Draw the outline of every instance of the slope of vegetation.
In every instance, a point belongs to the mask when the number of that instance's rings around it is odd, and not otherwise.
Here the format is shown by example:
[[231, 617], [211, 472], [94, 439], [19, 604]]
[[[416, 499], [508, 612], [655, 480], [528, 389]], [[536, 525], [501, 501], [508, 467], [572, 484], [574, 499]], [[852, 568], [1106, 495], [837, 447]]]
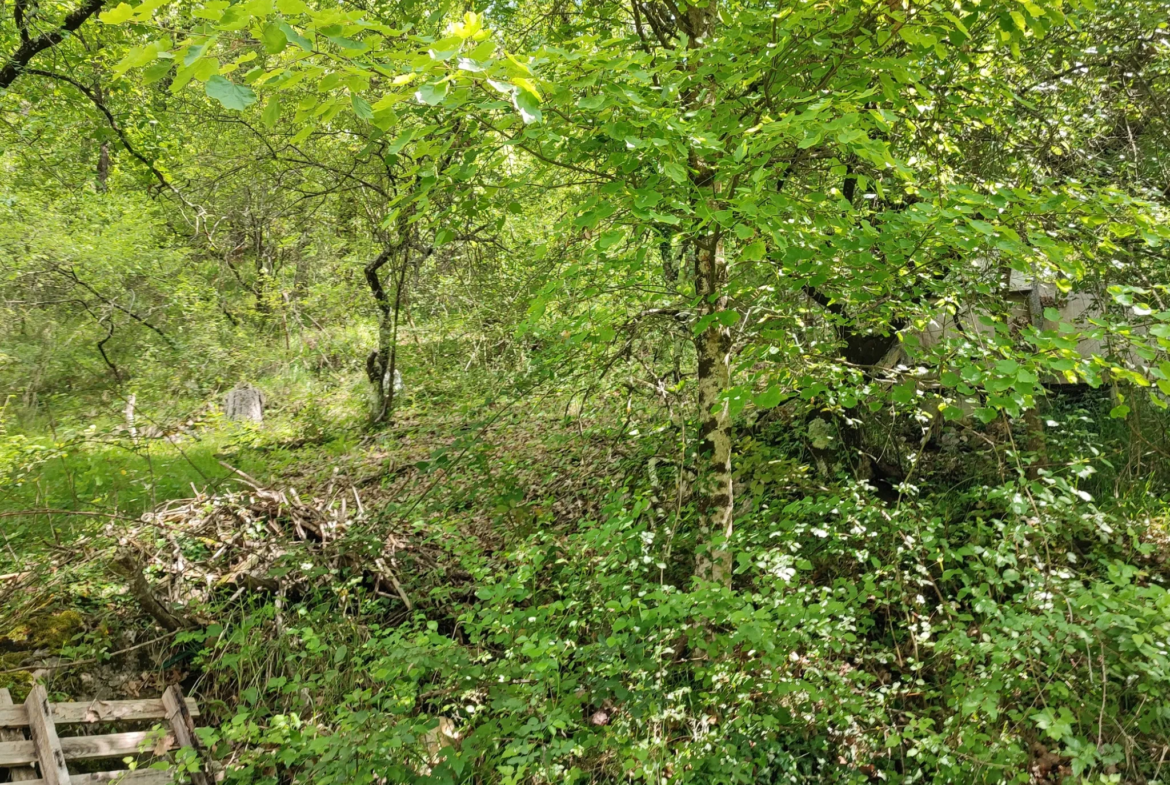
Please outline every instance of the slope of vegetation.
[[[1170, 415], [1170, 27], [1164, 2], [957, 0], [953, 2], [519, 1], [480, 8], [399, 2], [16, 0], [0, 8], [0, 683], [20, 701], [38, 680], [57, 698], [153, 697], [176, 682], [202, 702], [204, 760], [227, 783], [1158, 783], [1170, 780]], [[224, 396], [248, 387], [264, 395], [263, 422], [229, 419]]]

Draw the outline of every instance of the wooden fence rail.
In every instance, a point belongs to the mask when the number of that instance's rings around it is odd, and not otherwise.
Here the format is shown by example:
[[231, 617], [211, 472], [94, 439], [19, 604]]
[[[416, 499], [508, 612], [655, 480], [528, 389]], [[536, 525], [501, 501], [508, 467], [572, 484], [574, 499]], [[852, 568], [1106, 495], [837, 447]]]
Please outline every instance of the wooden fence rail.
[[[39, 785], [98, 785], [102, 783], [123, 783], [127, 785], [165, 785], [173, 782], [172, 772], [153, 769], [124, 770], [95, 773], [70, 773], [68, 763], [78, 761], [138, 756], [146, 751], [158, 755], [185, 747], [197, 748], [192, 718], [200, 714], [195, 700], [184, 698], [178, 686], [171, 686], [160, 699], [50, 703], [43, 685], [36, 685], [23, 705], [14, 705], [7, 689], [0, 689], [0, 769], [8, 768], [10, 781]], [[83, 736], [59, 736], [57, 726], [120, 722], [132, 720], [164, 720], [168, 731], [161, 739], [158, 733], [137, 731]], [[200, 771], [192, 776], [193, 785], [208, 785], [210, 779]]]

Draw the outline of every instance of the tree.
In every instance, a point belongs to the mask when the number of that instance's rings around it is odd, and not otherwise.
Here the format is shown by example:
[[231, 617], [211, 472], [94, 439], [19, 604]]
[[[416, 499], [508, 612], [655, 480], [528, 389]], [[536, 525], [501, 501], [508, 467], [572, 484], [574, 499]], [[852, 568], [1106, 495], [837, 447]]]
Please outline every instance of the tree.
[[[923, 380], [955, 389], [941, 401], [943, 413], [961, 411], [958, 397], [975, 401], [983, 417], [1018, 416], [1035, 407], [1042, 376], [1056, 372], [1096, 381], [1107, 366], [1114, 378], [1144, 383], [1147, 375], [1103, 358], [1083, 358], [1036, 326], [1017, 335], [1001, 320], [991, 342], [961, 337], [916, 354], [913, 370], [882, 372], [877, 365], [905, 327], [976, 306], [1005, 318], [992, 279], [1007, 268], [1078, 281], [1087, 258], [1116, 246], [1085, 229], [1106, 223], [1141, 233], [1148, 246], [1161, 242], [1156, 207], [1106, 185], [1037, 174], [1015, 133], [1028, 131], [1029, 104], [1010, 87], [1060, 51], [1047, 42], [1095, 17], [1087, 5], [987, 3], [950, 9], [854, 1], [780, 9], [748, 3], [685, 6], [636, 0], [631, 6], [604, 2], [573, 26], [552, 26], [524, 57], [501, 51], [480, 15], [470, 13], [438, 35], [414, 36], [355, 11], [291, 2], [208, 8], [172, 49], [156, 41], [131, 50], [122, 65], [147, 66], [153, 78], [178, 64], [171, 90], [202, 80], [208, 96], [234, 111], [248, 110], [260, 92], [274, 96], [313, 79], [328, 98], [300, 118], [302, 139], [346, 110], [368, 124], [375, 141], [399, 123], [398, 107], [431, 107], [439, 128], [460, 124], [549, 165], [605, 184], [587, 191], [570, 228], [594, 238], [590, 258], [609, 262], [623, 228], [670, 226], [694, 260], [692, 291], [677, 290], [672, 300], [635, 303], [689, 313], [694, 342], [701, 451], [697, 577], [729, 586], [731, 571], [733, 417], [750, 401], [768, 407], [793, 394], [843, 416], [860, 403], [917, 409]], [[962, 141], [973, 123], [1003, 138], [1008, 158], [964, 149]], [[145, 23], [155, 11], [148, 3], [107, 21]], [[211, 56], [217, 46], [244, 53], [227, 69]], [[222, 72], [254, 60], [241, 85]], [[415, 141], [423, 130], [409, 125], [393, 145]], [[645, 256], [619, 254], [635, 271]], [[283, 105], [273, 98], [265, 111], [278, 115]], [[785, 366], [768, 371], [778, 354]]]

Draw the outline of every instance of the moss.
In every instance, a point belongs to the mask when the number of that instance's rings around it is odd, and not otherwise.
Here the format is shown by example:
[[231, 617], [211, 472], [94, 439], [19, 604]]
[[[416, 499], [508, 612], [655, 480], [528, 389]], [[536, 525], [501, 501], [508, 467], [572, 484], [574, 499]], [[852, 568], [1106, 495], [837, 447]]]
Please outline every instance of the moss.
[[6, 673], [0, 674], [0, 689], [9, 689], [11, 697], [14, 703], [22, 703], [34, 682], [33, 676], [30, 671], [23, 670], [12, 673]]
[[8, 648], [17, 648], [22, 650], [46, 648], [54, 651], [60, 649], [76, 634], [82, 630], [84, 618], [77, 610], [67, 610], [60, 613], [42, 615], [19, 625], [4, 630], [0, 637], [0, 642], [9, 644]]

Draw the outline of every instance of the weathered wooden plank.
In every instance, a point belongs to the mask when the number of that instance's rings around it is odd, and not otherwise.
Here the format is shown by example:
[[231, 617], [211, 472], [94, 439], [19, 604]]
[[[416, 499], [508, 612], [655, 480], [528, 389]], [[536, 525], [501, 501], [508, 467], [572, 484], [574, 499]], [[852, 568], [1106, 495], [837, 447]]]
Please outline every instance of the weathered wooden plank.
[[[172, 772], [149, 769], [141, 769], [133, 771], [126, 770], [84, 774], [71, 774], [71, 785], [171, 785], [174, 781]], [[27, 785], [45, 785], [45, 780], [35, 779], [27, 783]]]
[[28, 713], [30, 736], [40, 763], [41, 776], [47, 785], [70, 785], [70, 778], [64, 753], [54, 725], [46, 691], [43, 685], [37, 683], [32, 689], [24, 705]]
[[[165, 719], [167, 713], [160, 698], [126, 701], [100, 701], [51, 703], [52, 717], [57, 725], [70, 724], [87, 724], [127, 720], [148, 720]], [[6, 706], [0, 701], [0, 729], [26, 727], [28, 723], [27, 711], [24, 706]], [[184, 700], [192, 717], [200, 716], [198, 706], [194, 699], [188, 698]]]
[[[39, 779], [34, 768], [30, 766], [16, 766], [10, 768], [9, 773], [12, 782], [27, 782]], [[25, 741], [24, 733], [19, 729], [6, 729], [0, 726], [0, 742]], [[0, 710], [13, 706], [13, 704], [9, 690], [5, 688], [0, 688]], [[20, 710], [24, 711], [23, 705]]]
[[81, 775], [72, 775], [72, 785], [105, 785], [109, 783], [121, 785], [169, 785], [174, 782], [172, 772], [150, 769], [140, 769], [133, 771], [118, 771], [97, 773]]
[[[195, 737], [195, 726], [184, 699], [180, 688], [176, 685], [172, 685], [163, 694], [162, 701], [167, 711], [167, 718], [178, 746], [182, 748], [189, 747], [193, 749], [197, 755], [201, 755], [199, 743]], [[193, 785], [210, 785], [210, 779], [200, 770], [191, 774]]]
[[[64, 761], [69, 761], [119, 757], [153, 751], [158, 748], [169, 750], [176, 748], [173, 734], [167, 734], [158, 745], [158, 733], [153, 731], [143, 731], [99, 735], [62, 738], [58, 740]], [[37, 750], [32, 742], [0, 742], [0, 766], [20, 765], [37, 762]]]
[[10, 742], [0, 742], [0, 767], [22, 766], [32, 764], [37, 761], [36, 747], [32, 741], [14, 741]]

